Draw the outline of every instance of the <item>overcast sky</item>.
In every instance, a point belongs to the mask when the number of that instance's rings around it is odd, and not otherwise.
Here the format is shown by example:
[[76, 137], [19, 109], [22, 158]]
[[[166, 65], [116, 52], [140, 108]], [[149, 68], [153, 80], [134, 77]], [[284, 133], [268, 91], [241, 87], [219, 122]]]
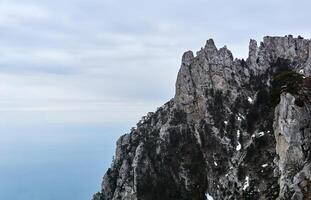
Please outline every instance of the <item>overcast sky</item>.
[[306, 38], [311, 38], [310, 13], [311, 1], [267, 0], [254, 1], [244, 0], [237, 1], [227, 0], [210, 1], [206, 0], [191, 1], [175, 0], [140, 1], [135, 0], [0, 0], [0, 126], [19, 123], [67, 123], [76, 122], [87, 123], [134, 122], [143, 114], [160, 106], [174, 95], [174, 86], [182, 54], [186, 50], [198, 51], [208, 38], [214, 38], [217, 46], [227, 45], [233, 52], [235, 57], [246, 57], [248, 52], [248, 42], [250, 38], [259, 40], [265, 35], [301, 35]]

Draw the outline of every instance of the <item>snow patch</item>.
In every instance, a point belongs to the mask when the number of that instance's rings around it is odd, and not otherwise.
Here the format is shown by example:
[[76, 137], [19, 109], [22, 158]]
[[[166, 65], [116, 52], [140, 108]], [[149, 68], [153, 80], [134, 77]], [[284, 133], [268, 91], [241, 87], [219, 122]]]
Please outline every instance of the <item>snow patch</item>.
[[263, 164], [262, 167], [264, 168], [268, 166], [268, 164]]
[[245, 120], [245, 116], [244, 116], [240, 114], [239, 113], [237, 118], [239, 122], [240, 121]]
[[241, 145], [238, 141], [238, 144], [236, 148], [237, 151], [241, 150]]
[[248, 97], [248, 102], [252, 104], [253, 103], [253, 99], [250, 97]]
[[[258, 137], [256, 138], [261, 137], [265, 135], [265, 133], [261, 131], [261, 132], [253, 134], [252, 135], [251, 137], [253, 138]], [[270, 133], [270, 131], [269, 131], [266, 133]]]
[[215, 161], [214, 160], [214, 165], [217, 166], [218, 166], [217, 162]]
[[228, 121], [224, 121], [224, 124], [227, 125], [228, 123]]
[[245, 182], [243, 186], [243, 190], [246, 190], [249, 186], [249, 178], [247, 175], [245, 178]]
[[240, 130], [237, 130], [237, 137], [240, 138]]
[[212, 196], [207, 193], [205, 194], [207, 198], [207, 200], [214, 200]]
[[258, 137], [262, 137], [265, 133], [263, 132], [259, 132], [258, 135]]

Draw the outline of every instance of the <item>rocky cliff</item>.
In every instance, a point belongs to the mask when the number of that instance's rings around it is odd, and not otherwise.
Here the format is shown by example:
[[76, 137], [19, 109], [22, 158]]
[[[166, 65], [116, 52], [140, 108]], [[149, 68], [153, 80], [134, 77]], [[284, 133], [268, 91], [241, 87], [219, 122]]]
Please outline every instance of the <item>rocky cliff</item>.
[[249, 55], [247, 59], [234, 59], [232, 53], [225, 47], [218, 49], [211, 38], [203, 48], [194, 55], [191, 51], [185, 52], [182, 58], [181, 67], [177, 77], [175, 97], [155, 112], [144, 117], [130, 133], [122, 136], [117, 143], [116, 155], [110, 168], [103, 178], [102, 191], [94, 195], [93, 200], [192, 200], [217, 199], [221, 200], [246, 199], [252, 200], [261, 199], [293, 199], [297, 200], [311, 199], [311, 157], [310, 152], [311, 132], [310, 102], [311, 80], [311, 41], [301, 37], [295, 38], [290, 35], [283, 37], [265, 37], [258, 47], [256, 40], [251, 40], [249, 46]]

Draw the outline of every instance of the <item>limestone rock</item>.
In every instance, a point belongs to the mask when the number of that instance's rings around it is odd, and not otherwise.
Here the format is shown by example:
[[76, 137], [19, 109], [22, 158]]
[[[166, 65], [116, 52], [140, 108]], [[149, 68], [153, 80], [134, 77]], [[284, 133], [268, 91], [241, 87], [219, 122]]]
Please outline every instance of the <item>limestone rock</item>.
[[190, 50], [184, 53], [176, 83], [176, 92], [174, 98], [156, 111], [145, 116], [130, 133], [123, 136], [118, 140], [116, 153], [111, 167], [105, 174], [101, 191], [93, 196], [93, 200], [190, 200], [203, 200], [210, 196], [218, 200], [249, 199], [272, 200], [290, 200], [311, 199], [311, 162], [310, 147], [311, 141], [310, 92], [299, 86], [297, 90], [291, 89], [300, 79], [295, 82], [286, 82], [289, 75], [298, 73], [306, 77], [310, 76], [311, 56], [311, 41], [301, 37], [295, 38], [290, 35], [283, 37], [265, 37], [258, 47], [256, 40], [250, 40], [248, 59], [235, 59], [227, 47], [217, 48], [213, 40], [209, 39], [204, 47], [194, 55]]

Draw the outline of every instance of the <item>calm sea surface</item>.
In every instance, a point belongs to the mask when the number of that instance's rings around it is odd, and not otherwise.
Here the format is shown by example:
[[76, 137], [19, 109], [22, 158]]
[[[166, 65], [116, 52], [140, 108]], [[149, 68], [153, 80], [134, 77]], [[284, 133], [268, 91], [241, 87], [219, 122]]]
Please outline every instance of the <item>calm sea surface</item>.
[[91, 198], [92, 194], [100, 189], [101, 179], [107, 169], [110, 165], [115, 148], [115, 143], [118, 137], [130, 130], [130, 126], [122, 124], [116, 124], [107, 126], [103, 125], [91, 124], [82, 125], [74, 124], [43, 124], [14, 127], [1, 127], [0, 138], [0, 200], [87, 200]]

